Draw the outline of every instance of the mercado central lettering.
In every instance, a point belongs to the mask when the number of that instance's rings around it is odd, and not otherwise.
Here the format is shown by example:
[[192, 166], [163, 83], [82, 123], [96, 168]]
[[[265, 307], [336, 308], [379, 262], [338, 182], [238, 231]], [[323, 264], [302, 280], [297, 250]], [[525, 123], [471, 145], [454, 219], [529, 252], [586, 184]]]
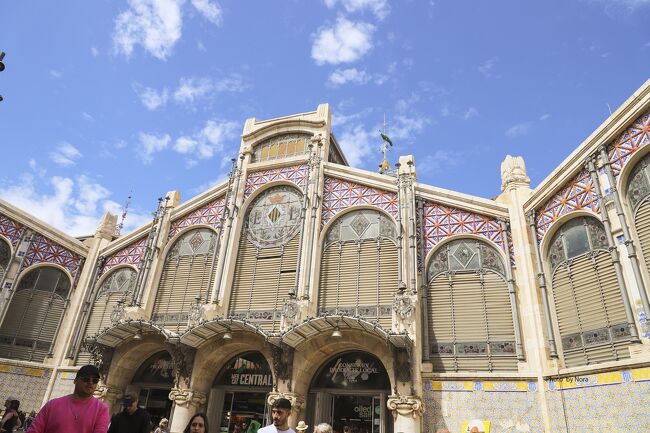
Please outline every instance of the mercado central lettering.
[[431, 432], [443, 426], [456, 433], [467, 420], [480, 419], [494, 432], [530, 432], [637, 431], [650, 424], [647, 396], [650, 392], [650, 144], [650, 84], [649, 80], [581, 143], [569, 143], [566, 159], [533, 189], [522, 157], [502, 156], [500, 193], [496, 166], [468, 174], [495, 184], [495, 199], [477, 197], [420, 183], [417, 172], [427, 169], [409, 156], [400, 156], [394, 167], [377, 173], [350, 167], [332, 129], [330, 106], [320, 104], [315, 111], [267, 120], [247, 119], [243, 126], [240, 149], [224, 182], [196, 196], [181, 200], [179, 192], [162, 192], [151, 221], [130, 233], [116, 233], [117, 217], [106, 213], [94, 234], [79, 239], [60, 232], [7, 202], [0, 202], [0, 394], [20, 398], [23, 411], [38, 410], [45, 401], [69, 393], [77, 367], [93, 361], [103, 374], [96, 395], [116, 410], [123, 392], [137, 392], [154, 420], [169, 416], [172, 432], [180, 432], [194, 412], [205, 411], [215, 431], [230, 432], [243, 422], [268, 422], [269, 403], [282, 396], [293, 401], [291, 424], [330, 422], [339, 432], [346, 423], [374, 433]]

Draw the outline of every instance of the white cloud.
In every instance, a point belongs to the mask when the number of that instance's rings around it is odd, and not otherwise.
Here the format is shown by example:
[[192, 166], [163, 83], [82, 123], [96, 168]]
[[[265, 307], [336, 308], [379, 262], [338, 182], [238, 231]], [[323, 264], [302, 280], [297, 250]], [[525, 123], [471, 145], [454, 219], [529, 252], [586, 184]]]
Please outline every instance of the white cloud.
[[182, 22], [181, 5], [184, 0], [129, 0], [129, 9], [119, 14], [115, 21], [113, 40], [114, 50], [128, 57], [132, 54], [135, 45], [141, 44], [146, 51], [158, 59], [165, 60], [171, 53], [174, 46], [181, 36], [182, 32]]
[[355, 68], [350, 68], [348, 69], [337, 69], [329, 76], [328, 81], [329, 84], [335, 87], [348, 83], [361, 84], [366, 84], [371, 78], [370, 74], [369, 74], [364, 70], [359, 70]]
[[325, 0], [325, 3], [328, 8], [334, 8], [340, 2], [348, 13], [352, 13], [367, 10], [371, 12], [380, 20], [385, 18], [390, 12], [390, 5], [388, 4], [388, 0]]
[[239, 125], [235, 122], [227, 121], [208, 120], [205, 125], [201, 130], [190, 136], [182, 136], [177, 139], [174, 146], [174, 150], [179, 153], [192, 157], [187, 160], [198, 159], [207, 159], [211, 158], [217, 153], [223, 150], [224, 145], [227, 140], [236, 136], [236, 132]]
[[416, 161], [416, 166], [419, 172], [431, 175], [435, 175], [457, 166], [462, 162], [462, 154], [459, 152], [444, 150], [437, 150], [432, 154], [426, 155], [422, 160]]
[[512, 139], [521, 137], [527, 134], [532, 126], [531, 122], [525, 122], [514, 125], [505, 131], [505, 136]]
[[161, 151], [167, 148], [171, 141], [171, 137], [167, 134], [159, 136], [151, 134], [140, 132], [139, 137], [139, 144], [137, 147], [137, 152], [143, 163], [148, 164], [152, 162], [153, 158], [153, 154]]
[[547, 113], [546, 113], [541, 116], [540, 116], [539, 120], [542, 121], [549, 119], [551, 116], [551, 114]]
[[196, 140], [190, 137], [184, 136], [180, 136], [176, 141], [174, 145], [174, 150], [179, 153], [183, 154], [187, 154], [193, 152], [196, 148], [198, 144]]
[[463, 117], [466, 120], [468, 120], [475, 117], [479, 115], [479, 110], [474, 107], [470, 107], [465, 113]]
[[211, 95], [222, 92], [240, 92], [248, 88], [240, 76], [234, 74], [219, 80], [213, 80], [206, 77], [185, 77], [181, 78], [178, 88], [174, 92], [173, 97], [176, 102], [182, 104], [190, 105], [198, 100], [210, 97]]
[[139, 96], [142, 103], [148, 110], [153, 111], [165, 105], [166, 105], [169, 96], [168, 91], [166, 88], [160, 91], [149, 87], [145, 87], [144, 89], [139, 92]]
[[49, 72], [50, 76], [53, 78], [58, 79], [62, 77], [62, 72], [54, 69], [50, 69]]
[[191, 3], [206, 19], [215, 24], [218, 25], [221, 23], [222, 17], [222, 11], [220, 6], [216, 3], [211, 2], [208, 0], [192, 0]]
[[202, 52], [207, 52], [207, 48], [205, 46], [202, 42], [203, 41], [198, 41], [197, 44], [197, 49]]
[[[393, 139], [395, 138], [409, 141], [413, 139], [414, 135], [422, 131], [429, 122], [428, 118], [414, 113], [397, 115], [390, 126], [388, 135]], [[396, 145], [396, 144], [394, 139], [393, 141]]]
[[49, 155], [50, 159], [56, 164], [62, 167], [70, 167], [75, 165], [77, 160], [82, 156], [81, 152], [71, 144], [67, 142], [61, 142], [57, 147], [55, 151], [50, 152]]
[[87, 121], [91, 122], [95, 122], [95, 118], [93, 116], [86, 112], [82, 112], [81, 115], [82, 118]]
[[477, 67], [477, 70], [483, 75], [487, 78], [491, 78], [493, 75], [493, 70], [498, 60], [498, 57], [494, 57], [487, 60]]
[[[73, 178], [57, 176], [47, 179], [46, 184], [42, 184], [30, 174], [22, 174], [17, 182], [13, 184], [0, 185], [0, 197], [10, 203], [55, 227], [73, 236], [94, 234], [102, 214], [108, 211], [118, 216], [121, 212], [121, 205], [109, 199], [111, 192], [102, 185], [83, 175]], [[147, 213], [140, 213], [132, 208], [125, 222], [124, 232], [131, 230], [143, 224], [151, 219]]]
[[602, 3], [605, 5], [605, 9], [608, 13], [621, 12], [620, 9], [621, 6], [625, 8], [629, 12], [635, 11], [636, 9], [641, 8], [646, 6], [650, 6], [650, 0], [588, 0], [595, 2]]
[[218, 185], [227, 180], [227, 174], [222, 174], [218, 177], [210, 180], [190, 190], [190, 194], [199, 194], [204, 192]]
[[94, 46], [92, 46], [91, 49], [91, 53], [93, 57], [98, 57], [99, 55], [99, 50]]
[[318, 33], [314, 38], [314, 42], [312, 46], [311, 55], [318, 65], [328, 63], [335, 64], [353, 62], [364, 56], [373, 47], [372, 38], [375, 28], [373, 25], [361, 22], [354, 22], [341, 17], [337, 19], [336, 27], [330, 28], [321, 28]]
[[379, 134], [373, 134], [364, 129], [363, 125], [357, 125], [344, 131], [338, 138], [338, 141], [346, 158], [351, 166], [358, 166], [367, 159], [374, 152], [377, 145], [379, 143], [375, 136]]

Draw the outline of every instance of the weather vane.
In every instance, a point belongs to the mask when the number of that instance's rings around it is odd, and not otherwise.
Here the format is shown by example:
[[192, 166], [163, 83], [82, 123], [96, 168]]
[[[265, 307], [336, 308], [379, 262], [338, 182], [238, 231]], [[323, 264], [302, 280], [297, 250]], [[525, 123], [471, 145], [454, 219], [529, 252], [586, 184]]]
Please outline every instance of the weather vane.
[[124, 222], [128, 213], [128, 209], [132, 199], [132, 192], [131, 190], [124, 205], [122, 210], [121, 219], [120, 223], [116, 226], [115, 232], [115, 236], [120, 236], [122, 230], [124, 225]]
[[379, 131], [382, 139], [383, 140], [381, 149], [383, 157], [383, 159], [379, 166], [379, 173], [384, 174], [389, 170], [390, 166], [389, 161], [388, 163], [387, 155], [389, 148], [393, 146], [391, 139], [387, 136], [387, 126], [386, 116], [384, 112], [383, 130]]

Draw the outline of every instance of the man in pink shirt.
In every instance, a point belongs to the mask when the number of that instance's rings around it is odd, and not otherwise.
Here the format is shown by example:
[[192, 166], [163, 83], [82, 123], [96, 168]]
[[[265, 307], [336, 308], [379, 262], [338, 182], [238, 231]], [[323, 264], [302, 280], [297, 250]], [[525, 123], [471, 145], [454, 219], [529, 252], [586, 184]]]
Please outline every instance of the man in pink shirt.
[[100, 377], [98, 368], [93, 365], [85, 365], [78, 370], [74, 382], [75, 388], [73, 394], [51, 400], [42, 408], [26, 433], [107, 433], [109, 421], [109, 414], [108, 407], [93, 396]]

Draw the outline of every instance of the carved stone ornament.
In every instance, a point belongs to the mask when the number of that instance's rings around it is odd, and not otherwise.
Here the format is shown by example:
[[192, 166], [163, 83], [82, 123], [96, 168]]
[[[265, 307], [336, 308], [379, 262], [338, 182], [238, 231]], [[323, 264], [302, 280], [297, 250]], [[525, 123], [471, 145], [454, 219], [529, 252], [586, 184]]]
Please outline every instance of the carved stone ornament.
[[408, 348], [401, 348], [393, 346], [392, 352], [394, 365], [395, 375], [396, 380], [403, 383], [407, 383], [411, 381], [412, 377], [411, 352]]
[[197, 303], [192, 305], [189, 309], [188, 314], [188, 325], [191, 327], [200, 325], [204, 321], [204, 317], [202, 305], [199, 303]]
[[94, 392], [93, 395], [104, 402], [109, 404], [114, 402], [124, 393], [120, 389], [116, 388], [100, 383]]
[[395, 395], [388, 396], [387, 406], [396, 419], [398, 415], [416, 418], [419, 416], [421, 417], [425, 411], [425, 407], [421, 399], [417, 396]]
[[197, 391], [190, 389], [186, 389], [172, 388], [169, 395], [169, 399], [173, 401], [178, 405], [184, 407], [194, 406], [195, 407], [200, 407], [204, 405], [207, 401], [207, 397], [205, 393]]
[[189, 383], [192, 374], [195, 355], [196, 353], [196, 349], [192, 347], [179, 342], [175, 342], [165, 342], [165, 347], [172, 357], [172, 366], [175, 378], [175, 383], [178, 385], [184, 382]]
[[84, 343], [85, 350], [90, 353], [90, 363], [98, 367], [101, 377], [105, 380], [108, 373], [114, 352], [114, 348], [97, 342], [94, 340], [86, 340]]
[[505, 159], [501, 164], [501, 168], [502, 190], [505, 190], [506, 186], [511, 183], [525, 184], [530, 185], [530, 179], [527, 175], [524, 159], [520, 156], [515, 156], [507, 155]]
[[291, 403], [293, 412], [298, 412], [304, 407], [305, 401], [304, 397], [297, 394], [288, 392], [284, 393], [273, 391], [268, 394], [267, 401], [268, 405], [272, 405], [277, 399], [282, 398], [288, 399]]
[[125, 299], [120, 299], [114, 307], [112, 312], [110, 316], [111, 324], [114, 325], [124, 321], [126, 317], [125, 307], [126, 303]]
[[275, 374], [276, 380], [289, 380], [292, 375], [294, 353], [294, 349], [286, 344], [282, 344], [281, 347], [270, 345], [273, 362], [273, 369]]
[[393, 302], [393, 309], [398, 316], [403, 320], [409, 319], [413, 314], [415, 310], [415, 300], [413, 296], [405, 292], [398, 292], [395, 296]]

